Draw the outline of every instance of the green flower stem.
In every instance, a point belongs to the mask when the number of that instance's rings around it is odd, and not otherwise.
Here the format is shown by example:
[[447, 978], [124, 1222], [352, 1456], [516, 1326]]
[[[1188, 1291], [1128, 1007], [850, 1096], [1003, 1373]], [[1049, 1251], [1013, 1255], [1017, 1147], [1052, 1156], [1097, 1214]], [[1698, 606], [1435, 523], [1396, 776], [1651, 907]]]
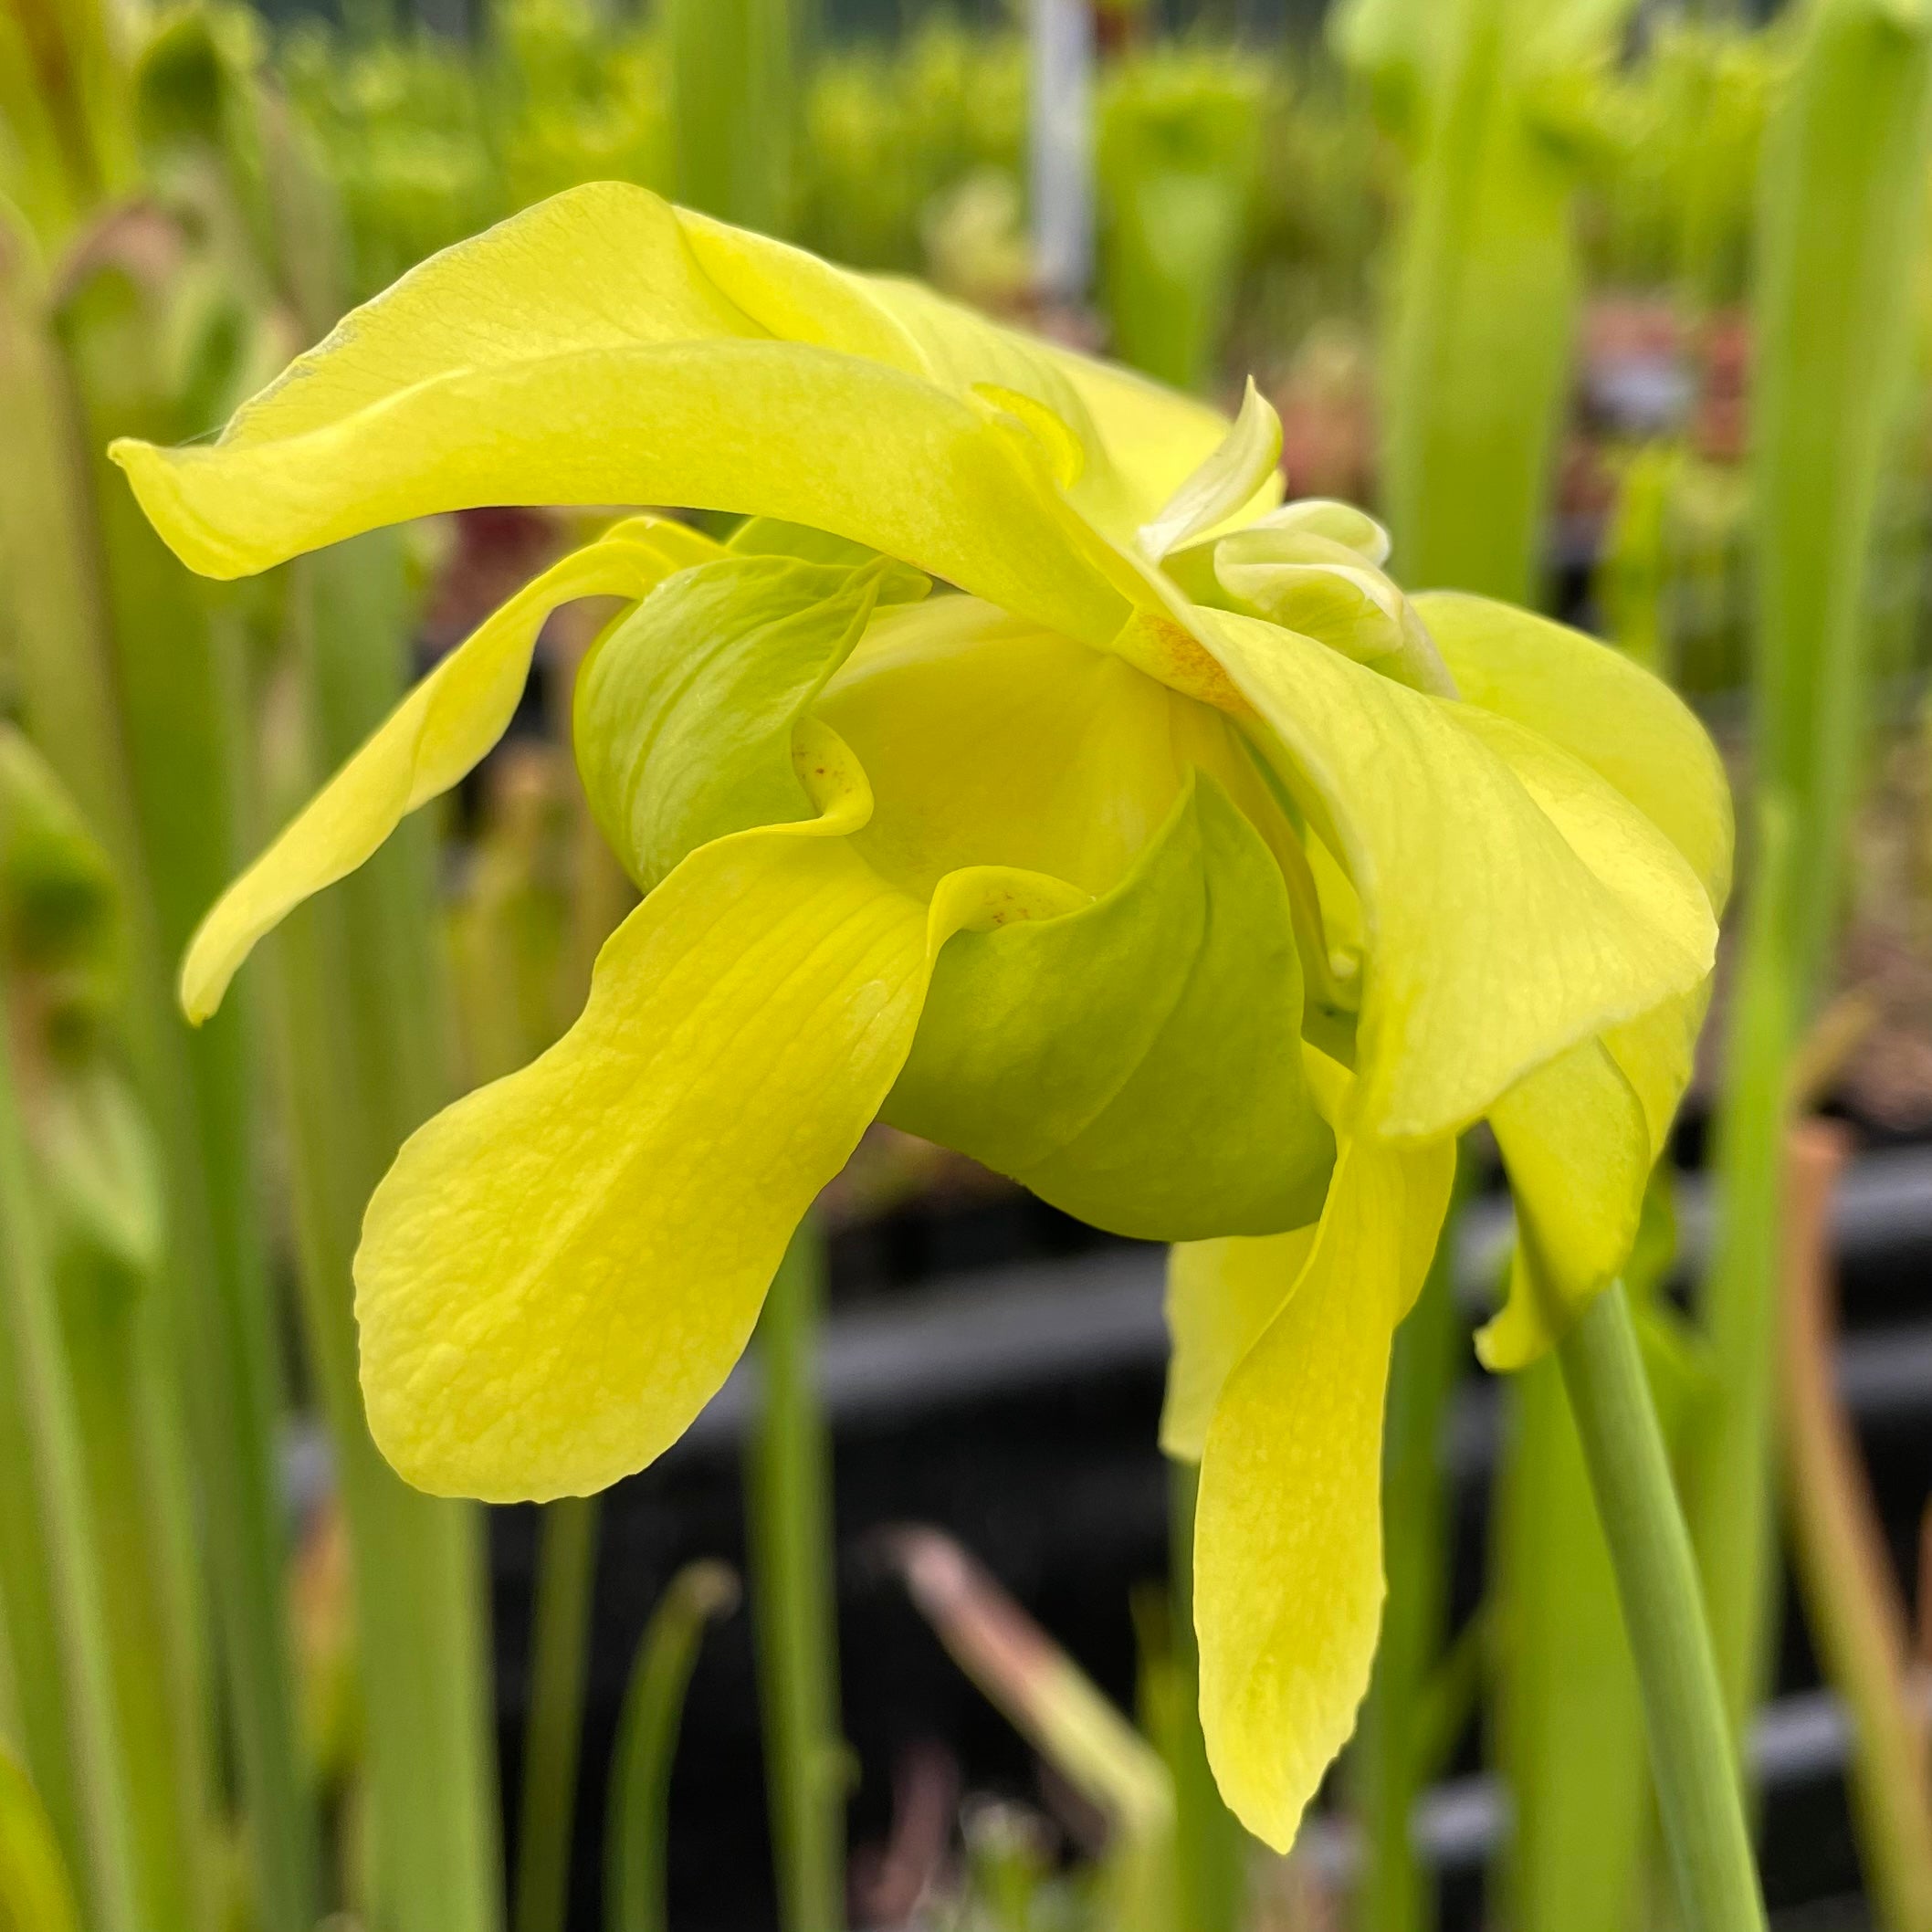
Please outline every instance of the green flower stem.
[[[227, 1704], [267, 1919], [273, 1932], [303, 1932], [313, 1917], [315, 1832], [298, 1755], [281, 1591], [282, 1554], [272, 1454], [276, 1400], [271, 1305], [257, 1268], [247, 1065], [238, 1013], [191, 1040], [172, 1009], [172, 955], [237, 856], [226, 844], [232, 682], [206, 609], [142, 524], [120, 479], [87, 458], [116, 427], [174, 433], [159, 375], [159, 290], [103, 244], [89, 276], [66, 292], [57, 344], [31, 261], [16, 233], [6, 237], [0, 373], [7, 415], [25, 434], [0, 494], [0, 541], [15, 561], [6, 573], [22, 696], [29, 728], [107, 848], [127, 889], [133, 968], [127, 1034], [165, 1166], [172, 1247], [163, 1280], [167, 1339], [196, 1470], [207, 1593], [220, 1622]], [[172, 1570], [197, 1596], [203, 1572], [176, 1554]]]
[[1384, 1441], [1383, 1502], [1387, 1595], [1374, 1674], [1349, 1762], [1349, 1790], [1365, 1835], [1364, 1871], [1353, 1902], [1354, 1923], [1373, 1932], [1426, 1932], [1436, 1918], [1432, 1882], [1415, 1850], [1412, 1827], [1413, 1807], [1438, 1767], [1424, 1759], [1426, 1711], [1444, 1651], [1448, 1561], [1447, 1500], [1439, 1451], [1447, 1404], [1469, 1355], [1467, 1334], [1455, 1307], [1453, 1279], [1456, 1226], [1468, 1180], [1465, 1164], [1422, 1296], [1395, 1335]]
[[756, 1359], [761, 1377], [761, 1400], [747, 1464], [748, 1542], [772, 1841], [783, 1932], [838, 1932], [844, 1922], [845, 1753], [840, 1735], [829, 1436], [816, 1388], [816, 1353], [825, 1271], [822, 1238], [809, 1219], [795, 1235], [773, 1280], [757, 1331]]
[[686, 1693], [707, 1622], [735, 1610], [740, 1595], [738, 1578], [727, 1565], [700, 1559], [674, 1576], [650, 1619], [635, 1656], [615, 1746], [606, 1821], [604, 1894], [605, 1932], [667, 1932], [667, 1879], [669, 1786]]
[[1244, 1920], [1248, 1837], [1221, 1796], [1209, 1765], [1199, 1714], [1199, 1656], [1192, 1612], [1193, 1532], [1200, 1469], [1196, 1464], [1178, 1458], [1170, 1460], [1170, 1532], [1172, 1643], [1176, 1673], [1172, 1737], [1166, 1740], [1169, 1767], [1174, 1783], [1177, 1891], [1189, 1932], [1235, 1932]]
[[[87, 469], [71, 432], [66, 373], [47, 327], [44, 291], [26, 236], [0, 218], [0, 414], [11, 425], [10, 460], [0, 467], [0, 558], [22, 705], [36, 743], [108, 852], [124, 889], [122, 903], [134, 970], [125, 974], [122, 1029], [151, 1104], [180, 1076], [173, 1022], [156, 993], [158, 951], [152, 903], [139, 888], [142, 861], [104, 641], [98, 553], [87, 524]], [[139, 1430], [141, 1449], [110, 1485], [95, 1484], [97, 1510], [111, 1486], [131, 1502], [125, 1471], [138, 1468], [152, 1512], [138, 1532], [154, 1566], [142, 1573], [153, 1594], [130, 1585], [116, 1593], [117, 1605], [145, 1599], [133, 1615], [142, 1636], [135, 1656], [115, 1655], [120, 1684], [145, 1698], [166, 1697], [173, 1710], [164, 1758], [144, 1760], [139, 1724], [129, 1727], [130, 1776], [156, 1801], [141, 1841], [152, 1871], [206, 1861], [203, 1843], [164, 1844], [162, 1807], [191, 1823], [195, 1840], [206, 1833], [214, 1813], [211, 1707], [206, 1698], [205, 1614], [194, 1551], [193, 1511], [179, 1392], [169, 1381], [169, 1312], [151, 1291], [127, 1318], [142, 1332], [123, 1334], [95, 1366], [104, 1380], [94, 1399], [110, 1428]], [[76, 1398], [89, 1400], [91, 1369], [75, 1360]], [[148, 1906], [160, 1924], [169, 1923], [160, 1893], [150, 1887]], [[90, 1453], [97, 1438], [91, 1423], [82, 1434]], [[103, 1524], [108, 1549], [121, 1530]], [[61, 1814], [57, 1795], [44, 1792], [51, 1811]]]
[[63, 1330], [100, 1569], [113, 1582], [103, 1601], [133, 1848], [141, 1888], [143, 1932], [201, 1932], [212, 1920], [210, 1769], [204, 1760], [205, 1683], [197, 1651], [185, 1638], [195, 1607], [173, 1563], [172, 1438], [160, 1349], [153, 1346], [153, 1283], [129, 1279], [97, 1257], [76, 1257], [60, 1268]]
[[165, 372], [169, 284], [133, 226], [104, 239], [89, 277], [67, 291], [58, 322], [89, 451], [115, 715], [98, 730], [121, 747], [140, 856], [123, 876], [137, 900], [136, 929], [153, 942], [139, 961], [147, 997], [145, 1095], [165, 1166], [170, 1249], [166, 1276], [177, 1370], [193, 1454], [229, 1716], [265, 1932], [308, 1932], [317, 1916], [320, 1832], [299, 1741], [284, 1589], [286, 1548], [274, 1453], [281, 1403], [274, 1300], [266, 1276], [256, 1164], [260, 1143], [247, 997], [192, 1034], [172, 1011], [173, 961], [243, 856], [242, 775], [247, 730], [236, 616], [211, 601], [165, 550], [100, 452], [119, 432], [172, 438], [184, 429]]
[[1591, 1482], [1557, 1362], [1545, 1360], [1508, 1379], [1505, 1452], [1491, 1530], [1492, 1585], [1506, 1636], [1496, 1657], [1493, 1731], [1496, 1758], [1509, 1780], [1515, 1817], [1496, 1868], [1512, 1924], [1572, 1932], [1628, 1932], [1639, 1921], [1652, 1838], [1650, 1781], [1635, 1667], [1618, 1601], [1613, 1568], [1591, 1500]]
[[[1654, 1811], [1636, 1666], [1583, 1452], [1559, 1363], [1551, 1357], [1507, 1379], [1504, 1444], [1490, 1528], [1491, 1604], [1503, 1641], [1495, 1647], [1491, 1734], [1510, 1785], [1514, 1818], [1496, 1870], [1509, 1923], [1573, 1932], [1632, 1932], [1656, 1877]], [[1654, 1398], [1675, 1466], [1696, 1374], [1659, 1285], [1676, 1250], [1673, 1182], [1667, 1167], [1653, 1173], [1624, 1281]]]
[[[364, 1205], [404, 1137], [436, 1108], [446, 1090], [446, 1020], [421, 908], [435, 898], [427, 826], [413, 822], [335, 892], [299, 910], [275, 940], [266, 987], [290, 1150], [304, 1336], [335, 1449], [337, 1479], [352, 1542], [357, 1663], [366, 1713], [371, 1917], [398, 1932], [493, 1932], [501, 1921], [494, 1747], [488, 1717], [481, 1523], [476, 1506], [426, 1496], [406, 1486], [381, 1456], [368, 1433], [358, 1381], [351, 1269]], [[399, 545], [385, 532], [363, 538], [299, 566], [289, 583], [296, 650], [313, 744], [270, 788], [290, 804], [346, 755], [401, 694], [407, 611]]]
[[1559, 1357], [1612, 1559], [1636, 1663], [1661, 1823], [1677, 1885], [1685, 1923], [1696, 1932], [1764, 1932], [1766, 1918], [1745, 1819], [1740, 1780], [1693, 1557], [1624, 1288], [1615, 1282], [1591, 1307], [1559, 1347]]
[[[16, 1521], [28, 1506], [35, 1515], [47, 1616], [34, 1661], [53, 1668], [49, 1683], [19, 1686], [34, 1696], [58, 1696], [58, 1737], [28, 1742], [60, 1746], [71, 1773], [71, 1841], [68, 1848], [100, 1932], [144, 1932], [116, 1716], [100, 1556], [89, 1522], [84, 1461], [54, 1285], [15, 1081], [12, 1052], [0, 1027], [0, 1443], [20, 1457], [8, 1460], [6, 1484], [31, 1493], [14, 1498], [6, 1515]], [[7, 1591], [8, 1634], [17, 1640], [15, 1591]], [[7, 1549], [7, 1579], [15, 1575], [16, 1550]]]
[[530, 1682], [513, 1926], [516, 1932], [562, 1932], [565, 1920], [585, 1675], [596, 1558], [599, 1502], [594, 1496], [560, 1498], [545, 1507], [540, 1516]]

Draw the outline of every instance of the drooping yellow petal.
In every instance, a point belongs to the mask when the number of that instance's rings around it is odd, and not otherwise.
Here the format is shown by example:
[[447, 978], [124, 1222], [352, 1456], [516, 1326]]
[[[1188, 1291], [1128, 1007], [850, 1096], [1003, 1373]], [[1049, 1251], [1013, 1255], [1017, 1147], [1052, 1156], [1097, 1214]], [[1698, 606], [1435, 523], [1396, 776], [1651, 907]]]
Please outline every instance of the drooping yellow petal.
[[1241, 615], [1202, 611], [1197, 621], [1234, 682], [1265, 721], [1281, 773], [1322, 836], [1346, 862], [1362, 905], [1369, 953], [1359, 1034], [1360, 1127], [1391, 1139], [1419, 1141], [1460, 1129], [1527, 1073], [1579, 1043], [1696, 988], [1711, 967], [1716, 927], [1706, 890], [1672, 843], [1621, 793], [1550, 741], [1494, 712], [1413, 691], [1294, 634]]
[[505, 604], [425, 679], [210, 910], [190, 943], [180, 972], [180, 999], [189, 1019], [199, 1023], [215, 1010], [234, 973], [259, 939], [302, 900], [358, 867], [378, 848], [405, 814], [456, 784], [502, 736], [524, 688], [537, 636], [549, 613], [565, 602], [595, 594], [640, 599], [663, 577], [718, 552], [716, 545], [684, 525], [638, 518], [560, 562]]
[[[1575, 1047], [1524, 1078], [1500, 1098], [1489, 1115], [1512, 1180], [1522, 1234], [1507, 1307], [1477, 1338], [1482, 1359], [1495, 1370], [1520, 1368], [1552, 1346], [1584, 1306], [1623, 1265], [1638, 1229], [1646, 1185], [1686, 1085], [1708, 989], [1704, 983]], [[1699, 877], [1715, 910], [1723, 908], [1730, 880], [1733, 824], [1724, 771], [1706, 732], [1673, 691], [1620, 653], [1577, 632], [1508, 605], [1458, 593], [1430, 593], [1413, 600], [1468, 701], [1538, 731], [1612, 783], [1671, 839]]]
[[1729, 791], [1717, 750], [1698, 719], [1666, 684], [1608, 645], [1517, 607], [1460, 593], [1437, 592], [1412, 598], [1465, 700], [1530, 728], [1600, 773], [1671, 838], [1704, 883], [1714, 908], [1721, 912], [1729, 889], [1734, 829]]
[[1453, 1142], [1406, 1152], [1360, 1139], [1344, 1145], [1323, 1217], [1299, 1276], [1277, 1314], [1228, 1376], [1205, 1435], [1196, 1521], [1194, 1601], [1201, 1655], [1202, 1716], [1210, 1760], [1222, 1793], [1250, 1832], [1285, 1852], [1328, 1767], [1348, 1737], [1370, 1673], [1383, 1590], [1380, 1528], [1382, 1416], [1392, 1331], [1421, 1288], [1446, 1206], [1455, 1168]]
[[1691, 1076], [1696, 1041], [1708, 993], [1707, 984], [1575, 1048], [1529, 1075], [1498, 1100], [1488, 1114], [1515, 1194], [1520, 1235], [1506, 1307], [1475, 1338], [1484, 1364], [1498, 1372], [1523, 1367], [1554, 1346], [1591, 1298], [1623, 1268], [1636, 1239], [1652, 1171], [1664, 1152], [1673, 1115]]
[[1300, 1276], [1318, 1234], [1318, 1223], [1263, 1237], [1223, 1237], [1173, 1244], [1169, 1250], [1165, 1305], [1171, 1352], [1159, 1444], [1168, 1456], [1198, 1463], [1202, 1457], [1212, 1416], [1229, 1375], [1281, 1308]]
[[[926, 978], [927, 908], [882, 884], [842, 837], [868, 808], [862, 776], [848, 760], [819, 793], [825, 814], [807, 824], [738, 835], [696, 851], [625, 920], [600, 956], [586, 1012], [562, 1042], [527, 1068], [461, 1099], [410, 1138], [371, 1203], [355, 1266], [363, 1385], [371, 1428], [384, 1454], [419, 1487], [501, 1500], [591, 1492], [643, 1465], [681, 1434], [743, 1349], [769, 1281], [801, 1214], [849, 1154], [898, 1071], [917, 1022]], [[837, 761], [836, 741], [821, 732], [816, 762]]]

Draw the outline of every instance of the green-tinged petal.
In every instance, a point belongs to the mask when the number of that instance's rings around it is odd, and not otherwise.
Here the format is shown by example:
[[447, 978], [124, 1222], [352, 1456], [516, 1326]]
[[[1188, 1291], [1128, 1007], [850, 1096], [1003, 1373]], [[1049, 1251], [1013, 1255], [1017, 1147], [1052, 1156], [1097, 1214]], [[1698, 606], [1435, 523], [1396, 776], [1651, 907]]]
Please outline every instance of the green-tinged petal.
[[1212, 777], [1192, 773], [1167, 821], [1116, 887], [1079, 910], [955, 937], [938, 956], [924, 1017], [907, 1065], [883, 1111], [895, 1125], [971, 1154], [1077, 1217], [1123, 1234], [1171, 1241], [1225, 1232], [1267, 1234], [1316, 1218], [1333, 1157], [1333, 1137], [1311, 1098], [1301, 1051], [1302, 977], [1285, 885], [1266, 845]]
[[1285, 1852], [1328, 1767], [1348, 1736], [1370, 1678], [1383, 1591], [1380, 1529], [1382, 1415], [1392, 1331], [1421, 1288], [1446, 1206], [1455, 1167], [1451, 1141], [1408, 1152], [1358, 1140], [1343, 1144], [1327, 1206], [1302, 1270], [1284, 1306], [1229, 1375], [1205, 1435], [1196, 1523], [1194, 1601], [1201, 1655], [1202, 1714], [1209, 1757], [1223, 1795], [1252, 1832]]
[[1271, 1236], [1216, 1238], [1174, 1244], [1169, 1254], [1165, 1303], [1171, 1353], [1160, 1431], [1160, 1448], [1169, 1456], [1198, 1463], [1202, 1454], [1210, 1422], [1229, 1374], [1271, 1322], [1298, 1279], [1314, 1244], [1318, 1223]]
[[1650, 1177], [1664, 1151], [1675, 1109], [1690, 1078], [1696, 1040], [1707, 996], [1707, 985], [1576, 1047], [1528, 1076], [1499, 1099], [1488, 1116], [1508, 1171], [1521, 1231], [1505, 1309], [1477, 1335], [1477, 1349], [1486, 1367], [1498, 1371], [1521, 1368], [1554, 1346], [1591, 1297], [1623, 1269], [1637, 1236]]
[[1154, 682], [1124, 661], [1013, 619], [974, 599], [941, 595], [918, 606], [882, 613], [815, 708], [865, 764], [878, 807], [858, 841], [874, 865], [906, 889], [924, 898], [946, 874], [967, 866], [1003, 865], [1058, 877], [1095, 896], [1115, 886], [1167, 820], [1192, 767], [1211, 772], [1252, 822], [1268, 828], [1280, 816], [1238, 733], [1223, 715]]
[[413, 1135], [371, 1202], [356, 1265], [363, 1384], [373, 1433], [397, 1469], [421, 1487], [499, 1500], [590, 1492], [645, 1465], [676, 1439], [722, 1381], [749, 1338], [762, 1297], [800, 1215], [850, 1153], [898, 1071], [916, 1025], [926, 974], [927, 908], [880, 883], [841, 836], [866, 811], [863, 778], [848, 761], [813, 823], [733, 836], [693, 853], [625, 921], [600, 955], [585, 1013], [562, 1042], [523, 1071], [471, 1094]]
[[[1204, 600], [1246, 612], [1317, 640], [1418, 689], [1451, 698], [1459, 694], [1418, 614], [1391, 581], [1358, 549], [1312, 528], [1268, 520], [1223, 538], [1210, 547], [1213, 586], [1224, 594]], [[1200, 583], [1200, 566], [1189, 559], [1196, 583]], [[1308, 523], [1340, 521], [1328, 517]]]
[[1214, 547], [1214, 571], [1222, 586], [1270, 621], [1326, 643], [1359, 662], [1371, 662], [1398, 649], [1402, 640], [1402, 600], [1393, 583], [1337, 545], [1350, 561], [1310, 560], [1296, 554], [1311, 547], [1304, 540], [1278, 545], [1265, 528], [1232, 533]]
[[794, 727], [827, 678], [845, 658], [872, 615], [888, 566], [880, 559], [854, 567], [798, 562], [783, 556], [730, 555], [671, 576], [600, 639], [579, 674], [572, 724], [578, 763], [596, 822], [638, 885], [650, 890], [692, 849], [727, 834], [812, 817], [814, 807], [793, 762]]
[[494, 745], [507, 727], [523, 691], [537, 635], [551, 611], [572, 599], [597, 595], [641, 599], [661, 578], [716, 551], [709, 541], [677, 524], [637, 518], [556, 564], [503, 605], [425, 679], [208, 913], [188, 948], [180, 976], [180, 1000], [189, 1017], [199, 1023], [216, 1009], [230, 980], [257, 941], [302, 900], [358, 867], [376, 850], [405, 814], [459, 782]]
[[1391, 543], [1386, 529], [1368, 513], [1349, 503], [1335, 499], [1306, 498], [1288, 502], [1255, 520], [1255, 526], [1293, 536], [1326, 540], [1352, 551], [1377, 569], [1387, 563]]
[[1528, 726], [1584, 762], [1624, 794], [1672, 839], [1703, 881], [1715, 908], [1722, 910], [1730, 884], [1734, 825], [1728, 787], [1717, 751], [1698, 719], [1664, 682], [1621, 653], [1582, 634], [1513, 606], [1459, 593], [1429, 593], [1412, 599], [1465, 700]]
[[1250, 504], [1278, 471], [1283, 435], [1278, 416], [1250, 377], [1239, 415], [1222, 441], [1177, 488], [1161, 509], [1139, 530], [1137, 541], [1141, 553], [1153, 562], [1225, 522]]
[[[788, 557], [804, 562], [838, 565], [850, 569], [878, 560], [880, 553], [856, 542], [812, 528], [765, 517], [748, 518], [732, 534], [725, 547], [735, 555]], [[918, 602], [929, 593], [931, 582], [923, 573], [888, 561], [879, 594], [880, 604]]]
[[1362, 904], [1368, 955], [1358, 1035], [1361, 1129], [1401, 1141], [1431, 1139], [1465, 1126], [1524, 1075], [1584, 1040], [1695, 990], [1711, 968], [1716, 926], [1706, 892], [1675, 845], [1619, 791], [1549, 740], [1493, 711], [1415, 692], [1293, 633], [1240, 615], [1202, 611], [1198, 622], [1230, 676], [1270, 729], [1264, 740], [1314, 826], [1345, 861]]

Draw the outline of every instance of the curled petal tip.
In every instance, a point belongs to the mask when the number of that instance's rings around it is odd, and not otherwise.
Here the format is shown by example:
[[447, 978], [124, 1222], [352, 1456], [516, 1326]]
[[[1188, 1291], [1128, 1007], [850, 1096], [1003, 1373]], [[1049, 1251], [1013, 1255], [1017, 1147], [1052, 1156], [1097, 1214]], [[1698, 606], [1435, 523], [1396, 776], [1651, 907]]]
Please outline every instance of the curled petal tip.
[[142, 510], [177, 558], [199, 575], [225, 581], [245, 576], [263, 567], [222, 538], [201, 512], [192, 505], [183, 481], [183, 467], [191, 458], [188, 453], [169, 451], [140, 439], [123, 436], [110, 443], [106, 455], [125, 473]]
[[1239, 415], [1222, 441], [1182, 482], [1156, 518], [1141, 527], [1137, 541], [1144, 556], [1154, 562], [1228, 520], [1255, 499], [1278, 470], [1282, 447], [1282, 428], [1276, 410], [1249, 377]]

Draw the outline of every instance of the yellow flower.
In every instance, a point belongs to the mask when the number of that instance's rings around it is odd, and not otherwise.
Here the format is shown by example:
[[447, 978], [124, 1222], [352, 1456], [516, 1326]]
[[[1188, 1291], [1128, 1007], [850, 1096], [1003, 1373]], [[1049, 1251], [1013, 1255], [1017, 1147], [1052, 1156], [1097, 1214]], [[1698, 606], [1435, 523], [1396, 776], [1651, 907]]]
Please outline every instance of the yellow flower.
[[876, 1114], [963, 1150], [1105, 1227], [1178, 1242], [1169, 1447], [1203, 1459], [1197, 1562], [1205, 1727], [1223, 1790], [1258, 1834], [1286, 1843], [1366, 1684], [1381, 1592], [1376, 1468], [1388, 1349], [1436, 1239], [1457, 1131], [1486, 1115], [1517, 1181], [1529, 1259], [1485, 1346], [1499, 1365], [1536, 1354], [1623, 1261], [1647, 1174], [1685, 1080], [1729, 861], [1727, 799], [1707, 740], [1662, 686], [1589, 639], [1496, 604], [1397, 592], [1374, 523], [1335, 503], [1276, 505], [1279, 425], [1253, 388], [1236, 424], [1113, 369], [994, 328], [912, 286], [856, 277], [622, 186], [574, 190], [422, 267], [299, 362], [206, 447], [115, 449], [156, 527], [196, 570], [233, 577], [389, 520], [492, 502], [671, 504], [748, 516], [727, 545], [649, 515], [623, 521], [518, 595], [436, 670], [210, 914], [183, 969], [184, 1005], [205, 1015], [256, 939], [478, 761], [507, 724], [546, 611], [592, 593], [626, 600], [579, 679], [575, 749], [596, 817], [646, 897], [604, 948], [583, 1019], [550, 1054], [453, 1106], [411, 1139], [371, 1203], [356, 1271], [367, 1411], [384, 1453], [424, 1487], [506, 1499], [595, 1489], [650, 1460], [683, 1431], [738, 1358], [793, 1227]]

